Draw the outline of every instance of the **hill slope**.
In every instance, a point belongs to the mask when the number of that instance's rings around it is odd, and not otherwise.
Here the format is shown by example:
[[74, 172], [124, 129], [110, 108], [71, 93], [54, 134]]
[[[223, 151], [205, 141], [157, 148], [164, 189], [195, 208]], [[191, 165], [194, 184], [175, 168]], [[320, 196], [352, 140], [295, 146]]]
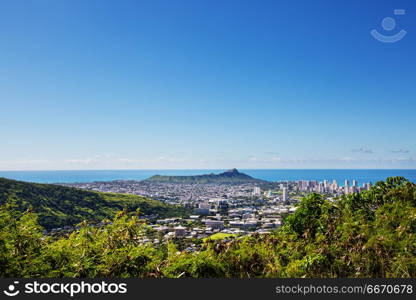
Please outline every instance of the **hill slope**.
[[134, 195], [105, 193], [93, 192], [81, 190], [74, 188], [48, 184], [42, 184], [30, 183], [0, 178], [0, 205], [7, 201], [15, 204], [18, 210], [24, 211], [31, 206], [38, 215], [40, 224], [47, 229], [66, 226], [67, 225], [72, 226], [84, 220], [98, 222], [105, 218], [112, 218], [117, 211], [127, 208], [130, 212], [139, 208], [143, 214], [147, 215], [152, 214], [156, 214], [162, 217], [179, 216], [187, 215], [187, 211], [183, 208], [162, 203], [162, 202]]
[[232, 169], [225, 172], [218, 174], [209, 174], [190, 176], [168, 176], [156, 175], [144, 180], [149, 182], [166, 183], [192, 184], [207, 184], [211, 183], [222, 184], [232, 184], [255, 183], [264, 183], [265, 181], [258, 179], [252, 177], [246, 174], [240, 172], [236, 169]]

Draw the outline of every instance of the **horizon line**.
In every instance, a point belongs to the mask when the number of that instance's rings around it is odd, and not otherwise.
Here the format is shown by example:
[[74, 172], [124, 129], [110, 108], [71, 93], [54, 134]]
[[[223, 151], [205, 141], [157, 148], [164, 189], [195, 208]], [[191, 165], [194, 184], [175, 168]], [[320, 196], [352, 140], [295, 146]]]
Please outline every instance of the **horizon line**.
[[178, 170], [182, 171], [187, 170], [191, 171], [194, 170], [201, 170], [201, 171], [205, 170], [209, 171], [210, 170], [229, 170], [233, 169], [242, 170], [416, 170], [416, 168], [161, 168], [163, 169], [158, 168], [152, 169], [154, 168], [145, 168], [141, 169], [44, 169], [26, 170], [22, 169], [4, 170], [0, 170], [0, 172], [49, 172], [72, 171], [148, 171], [173, 170], [171, 171]]

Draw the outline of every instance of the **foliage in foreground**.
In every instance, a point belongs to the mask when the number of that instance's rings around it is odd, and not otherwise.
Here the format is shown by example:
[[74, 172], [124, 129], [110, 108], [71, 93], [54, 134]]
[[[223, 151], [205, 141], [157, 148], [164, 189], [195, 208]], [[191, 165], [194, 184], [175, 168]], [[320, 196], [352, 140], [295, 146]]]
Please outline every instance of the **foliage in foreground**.
[[315, 193], [302, 200], [296, 212], [288, 217], [281, 229], [270, 235], [254, 235], [241, 239], [224, 242], [208, 239], [199, 253], [179, 252], [174, 244], [162, 245], [158, 247], [140, 243], [140, 237], [145, 235], [147, 228], [136, 215], [131, 216], [125, 212], [118, 213], [112, 222], [101, 228], [96, 228], [83, 224], [80, 229], [66, 237], [56, 238], [43, 236], [35, 213], [28, 211], [20, 213], [9, 204], [0, 207], [0, 277], [232, 277], [240, 278], [247, 277], [416, 277], [416, 185], [398, 176], [376, 184], [370, 191], [346, 196], [331, 203]]

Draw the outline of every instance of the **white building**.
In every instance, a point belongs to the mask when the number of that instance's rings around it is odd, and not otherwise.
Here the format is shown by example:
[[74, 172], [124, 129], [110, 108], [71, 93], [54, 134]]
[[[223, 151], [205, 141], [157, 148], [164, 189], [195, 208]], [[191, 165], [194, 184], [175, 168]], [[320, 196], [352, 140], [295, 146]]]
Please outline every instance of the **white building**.
[[347, 194], [350, 192], [349, 185], [349, 181], [347, 180], [345, 180], [344, 187], [344, 193]]
[[287, 201], [289, 199], [288, 192], [286, 187], [285, 186], [282, 190], [282, 199], [283, 201]]
[[332, 185], [332, 190], [334, 191], [338, 190], [338, 188], [339, 186], [337, 181], [335, 180], [333, 180]]

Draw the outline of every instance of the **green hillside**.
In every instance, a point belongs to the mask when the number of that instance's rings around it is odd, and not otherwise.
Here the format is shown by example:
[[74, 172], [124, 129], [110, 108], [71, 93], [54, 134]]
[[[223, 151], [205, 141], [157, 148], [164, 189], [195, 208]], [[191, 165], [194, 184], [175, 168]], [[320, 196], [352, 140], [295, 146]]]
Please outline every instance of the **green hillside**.
[[232, 169], [219, 174], [209, 174], [189, 176], [171, 176], [155, 175], [147, 179], [145, 181], [160, 183], [190, 184], [234, 184], [257, 183], [265, 183], [265, 181], [258, 179], [252, 177], [246, 174], [240, 172], [236, 169]]
[[130, 211], [134, 211], [139, 208], [143, 215], [156, 214], [161, 217], [182, 216], [188, 214], [184, 208], [165, 204], [159, 201], [148, 199], [140, 196], [123, 194], [103, 193], [80, 190], [75, 188], [59, 186], [60, 185], [30, 183], [0, 178], [0, 204], [7, 202], [15, 204], [18, 210], [23, 211], [30, 207], [38, 214], [40, 224], [47, 229], [74, 225], [84, 220], [95, 222], [99, 222], [106, 218], [113, 218], [116, 212], [126, 208]]
[[83, 225], [69, 236], [45, 237], [37, 223], [36, 213], [30, 212], [19, 213], [8, 205], [0, 205], [0, 277], [16, 278], [21, 277], [39, 278], [46, 277], [65, 277], [69, 278], [136, 277], [204, 278], [213, 277], [238, 278], [300, 278], [304, 277], [321, 278], [351, 277], [392, 278], [416, 278], [416, 185], [400, 177], [380, 181], [368, 191], [343, 196], [331, 202], [318, 194], [310, 194], [301, 201], [296, 212], [286, 218], [283, 226], [271, 234], [263, 235], [255, 234], [238, 239], [223, 241], [215, 239], [206, 239], [197, 252], [180, 251], [174, 241], [167, 244], [142, 243], [140, 237], [145, 236], [148, 227], [135, 217], [122, 212], [116, 214], [112, 223], [99, 228]]

